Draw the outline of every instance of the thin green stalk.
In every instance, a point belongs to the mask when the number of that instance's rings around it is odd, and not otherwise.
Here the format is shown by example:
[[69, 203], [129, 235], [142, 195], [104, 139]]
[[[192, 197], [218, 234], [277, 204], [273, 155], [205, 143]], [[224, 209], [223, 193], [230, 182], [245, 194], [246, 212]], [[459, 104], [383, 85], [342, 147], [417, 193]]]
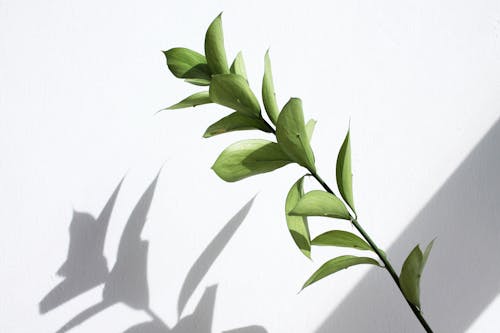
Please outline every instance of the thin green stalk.
[[321, 184], [326, 191], [333, 195], [335, 195], [333, 191], [331, 189], [316, 172], [314, 172], [310, 171], [312, 176]]
[[[383, 262], [386, 269], [389, 273], [400, 291], [404, 295], [399, 282], [399, 279], [391, 264], [385, 255], [383, 254], [363, 228], [360, 225], [356, 219], [352, 219], [352, 223], [354, 226], [360, 233], [373, 249], [382, 262]], [[406, 301], [421, 324], [428, 333], [433, 333], [433, 332], [429, 325], [426, 321], [421, 312], [415, 305], [410, 302], [405, 298]]]
[[[395, 271], [391, 264], [383, 252], [379, 249], [375, 243], [362, 227], [359, 223], [356, 218], [352, 218], [351, 221], [353, 225], [359, 232], [372, 248], [379, 258], [383, 263], [385, 268], [389, 273], [409, 306], [427, 333], [433, 333], [432, 329], [426, 321], [421, 312], [417, 307], [406, 299], [400, 285], [398, 276]], [[323, 180], [318, 174], [311, 172], [314, 178], [322, 185], [325, 190], [333, 195], [335, 195], [329, 186]]]

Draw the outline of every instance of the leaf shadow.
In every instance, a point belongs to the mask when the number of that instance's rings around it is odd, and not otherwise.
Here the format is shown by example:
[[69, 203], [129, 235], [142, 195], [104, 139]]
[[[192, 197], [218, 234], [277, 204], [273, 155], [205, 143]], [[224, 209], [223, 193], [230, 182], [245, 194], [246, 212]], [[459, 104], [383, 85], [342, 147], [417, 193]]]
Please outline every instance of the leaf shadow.
[[[255, 195], [232, 217], [210, 242], [194, 263], [188, 272], [180, 291], [178, 301], [178, 314], [179, 318], [175, 326], [171, 330], [157, 315], [151, 314], [152, 320], [147, 322], [136, 325], [128, 329], [125, 333], [137, 333], [141, 332], [154, 333], [183, 333], [202, 332], [207, 333], [212, 332], [212, 325], [214, 313], [217, 285], [213, 285], [206, 288], [203, 295], [192, 314], [181, 317], [187, 303], [202, 280], [208, 271], [240, 226], [246, 217], [254, 201]], [[253, 325], [236, 329], [227, 332], [263, 333], [268, 331], [262, 326]]]
[[[104, 284], [101, 301], [85, 309], [72, 318], [57, 331], [59, 333], [66, 332], [77, 326], [113, 305], [121, 303], [133, 309], [143, 311], [151, 317], [151, 321], [144, 322], [129, 328], [125, 333], [142, 332], [148, 333], [161, 332], [189, 333], [194, 332], [211, 332], [216, 297], [217, 285], [207, 287], [193, 313], [180, 318], [184, 308], [203, 278], [245, 219], [254, 201], [255, 196], [242, 207], [224, 226], [211, 241], [193, 264], [188, 273], [181, 289], [178, 301], [179, 319], [172, 329], [149, 307], [149, 289], [147, 276], [148, 242], [140, 238], [153, 198], [160, 172], [156, 176], [141, 196], [131, 213], [124, 229], [119, 243], [116, 262], [110, 272], [103, 253], [106, 231], [123, 179], [119, 183], [97, 219], [86, 213], [74, 212], [70, 227], [70, 242], [67, 259], [57, 273], [66, 278], [48, 293], [39, 303], [40, 313], [44, 314], [87, 291], [99, 285]], [[249, 333], [268, 332], [261, 326], [254, 325], [237, 329]]]
[[88, 213], [73, 211], [72, 219], [70, 223], [69, 234], [70, 233], [68, 254], [66, 260], [57, 272], [57, 275], [64, 277], [64, 280], [51, 290], [39, 303], [39, 313], [44, 314], [87, 291], [105, 282], [109, 272], [106, 259], [103, 252], [104, 248], [104, 243], [112, 211], [115, 204], [118, 193], [123, 182], [122, 178], [105, 205], [97, 219]]
[[149, 291], [147, 277], [147, 264], [148, 242], [141, 239], [142, 230], [145, 224], [154, 194], [159, 174], [159, 172], [142, 195], [132, 211], [120, 239], [117, 256], [115, 264], [105, 280], [102, 298], [100, 302], [84, 310], [78, 314], [61, 327], [57, 332], [61, 333], [66, 332], [111, 306], [118, 303], [122, 303], [134, 309], [149, 311]]
[[201, 281], [222, 251], [238, 229], [244, 220], [253, 204], [255, 196], [244, 205], [226, 224], [216, 236], [212, 240], [192, 265], [184, 281], [180, 291], [177, 304], [178, 316], [180, 317], [188, 301]]

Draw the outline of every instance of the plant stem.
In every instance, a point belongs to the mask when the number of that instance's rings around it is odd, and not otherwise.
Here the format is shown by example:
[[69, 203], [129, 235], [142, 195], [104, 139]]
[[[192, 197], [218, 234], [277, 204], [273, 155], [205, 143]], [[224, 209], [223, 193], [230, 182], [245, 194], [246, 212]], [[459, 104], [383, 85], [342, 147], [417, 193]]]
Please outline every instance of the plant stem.
[[[384, 268], [388, 271], [401, 293], [403, 297], [427, 333], [433, 333], [432, 329], [426, 321], [421, 312], [416, 306], [407, 300], [399, 282], [399, 278], [396, 273], [394, 269], [388, 259], [383, 252], [379, 249], [375, 243], [361, 226], [359, 223], [358, 224], [356, 213], [354, 218], [351, 217], [351, 221], [353, 225], [369, 244], [377, 255], [384, 265]], [[310, 174], [320, 183], [327, 192], [335, 196], [336, 196], [332, 190], [327, 184], [315, 171], [309, 170]], [[264, 120], [273, 131], [271, 132], [276, 135], [276, 132], [271, 125], [270, 125]]]
[[335, 195], [333, 191], [331, 189], [316, 172], [314, 172], [310, 171], [312, 176], [321, 184], [326, 191], [333, 195]]
[[[379, 249], [375, 243], [358, 222], [356, 218], [350, 218], [353, 225], [370, 245], [379, 258], [383, 263], [385, 268], [389, 273], [403, 296], [411, 309], [427, 333], [433, 333], [431, 328], [424, 318], [421, 312], [415, 305], [408, 301], [404, 295], [403, 291], [399, 282], [399, 279], [394, 269], [388, 259], [383, 252]], [[331, 189], [316, 172], [310, 172], [313, 176], [323, 187], [326, 191], [333, 195], [335, 195]]]
[[[383, 262], [386, 269], [389, 273], [403, 295], [404, 296], [403, 290], [401, 288], [398, 277], [387, 257], [383, 254], [363, 228], [360, 225], [356, 219], [353, 219], [351, 222], [373, 249], [382, 262]], [[424, 318], [421, 312], [415, 305], [410, 302], [405, 298], [405, 299], [415, 315], [425, 329], [427, 333], [431, 333], [433, 332], [429, 325]]]

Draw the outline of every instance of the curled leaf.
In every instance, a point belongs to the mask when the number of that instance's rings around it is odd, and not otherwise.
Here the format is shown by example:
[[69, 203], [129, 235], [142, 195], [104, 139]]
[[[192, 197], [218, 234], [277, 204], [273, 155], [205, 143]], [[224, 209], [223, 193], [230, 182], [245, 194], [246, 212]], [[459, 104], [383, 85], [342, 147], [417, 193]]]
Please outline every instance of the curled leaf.
[[166, 57], [167, 65], [170, 70], [176, 77], [188, 79], [210, 81], [211, 72], [207, 64], [205, 56], [195, 51], [185, 48], [173, 48], [163, 52]]
[[350, 131], [348, 131], [344, 141], [339, 152], [337, 160], [336, 169], [336, 174], [337, 184], [342, 197], [353, 211], [355, 212], [353, 197], [352, 180], [351, 159], [350, 136]]
[[171, 110], [184, 108], [193, 107], [200, 105], [207, 104], [211, 103], [211, 102], [208, 91], [203, 91], [205, 92], [199, 92], [189, 96], [178, 103], [164, 109], [162, 110]]
[[411, 251], [403, 264], [399, 280], [401, 288], [407, 300], [419, 308], [420, 308], [420, 281], [422, 273], [434, 241], [431, 241], [423, 254], [418, 245]]
[[303, 187], [303, 183], [304, 177], [301, 177], [290, 189], [286, 198], [285, 209], [286, 220], [288, 228], [295, 243], [302, 252], [306, 257], [311, 258], [311, 245], [309, 229], [307, 219], [307, 217], [303, 216], [295, 216], [289, 215], [289, 212], [295, 207], [297, 203], [304, 194]]
[[277, 122], [276, 135], [278, 142], [287, 155], [295, 162], [303, 166], [312, 172], [316, 172], [314, 158], [305, 127], [301, 100], [297, 98], [291, 98], [279, 115]]
[[258, 139], [245, 140], [234, 143], [225, 149], [216, 160], [212, 168], [220, 178], [228, 182], [233, 182], [258, 174], [269, 172], [279, 168], [291, 162], [281, 149], [278, 144], [270, 141]]
[[303, 289], [312, 284], [328, 276], [341, 270], [355, 265], [364, 264], [370, 264], [374, 265], [379, 266], [378, 262], [372, 258], [368, 257], [360, 257], [349, 255], [346, 255], [337, 257], [326, 262], [316, 271], [312, 275], [304, 284], [302, 288]]
[[249, 117], [239, 112], [234, 112], [211, 125], [207, 128], [203, 137], [208, 138], [216, 135], [225, 133], [233, 131], [248, 130], [258, 129], [269, 133], [273, 131], [265, 121], [261, 118], [257, 118]]
[[262, 87], [262, 97], [265, 109], [272, 123], [276, 125], [279, 113], [279, 110], [276, 99], [274, 86], [272, 74], [271, 63], [268, 50], [265, 55], [265, 67], [263, 80]]
[[350, 220], [351, 217], [347, 209], [340, 199], [330, 193], [318, 190], [314, 190], [305, 194], [298, 202], [289, 214], [296, 216], [319, 216], [343, 219]]
[[224, 45], [224, 41], [221, 16], [222, 14], [221, 12], [212, 22], [207, 30], [205, 37], [205, 53], [208, 65], [210, 69], [213, 74], [225, 74], [229, 73], [229, 72]]
[[209, 89], [210, 97], [214, 102], [240, 112], [248, 116], [260, 118], [260, 106], [257, 99], [251, 90], [245, 78], [240, 75], [232, 74], [223, 74], [219, 75], [214, 75]]
[[371, 246], [366, 242], [358, 236], [352, 233], [346, 231], [338, 230], [331, 230], [317, 236], [311, 241], [311, 245], [322, 246], [330, 246], [345, 247], [352, 248], [360, 250], [372, 250]]

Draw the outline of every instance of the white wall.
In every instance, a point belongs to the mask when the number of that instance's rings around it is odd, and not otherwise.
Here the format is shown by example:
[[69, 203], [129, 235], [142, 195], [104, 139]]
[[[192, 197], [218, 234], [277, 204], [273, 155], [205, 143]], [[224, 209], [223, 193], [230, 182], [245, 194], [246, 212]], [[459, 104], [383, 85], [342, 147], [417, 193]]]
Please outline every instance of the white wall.
[[[232, 223], [244, 222], [209, 268], [224, 241], [219, 237], [190, 274], [191, 287], [197, 286], [182, 316], [192, 313], [207, 287], [217, 284], [212, 331], [219, 332], [251, 325], [263, 326], [269, 332], [361, 332], [365, 325], [374, 332], [419, 332], [419, 327], [384, 273], [357, 268], [345, 271], [296, 294], [306, 277], [325, 260], [344, 251], [319, 248], [312, 263], [296, 250], [287, 231], [282, 210], [286, 191], [303, 172], [296, 165], [230, 185], [219, 180], [209, 168], [221, 150], [236, 139], [263, 136], [254, 132], [230, 134], [208, 140], [200, 138], [205, 128], [228, 111], [212, 106], [154, 114], [157, 110], [199, 90], [174, 78], [167, 70], [161, 50], [181, 45], [202, 51], [204, 33], [211, 20], [222, 10], [228, 56], [243, 50], [252, 87], [259, 92], [265, 51], [270, 45], [276, 89], [280, 106], [292, 95], [303, 98], [306, 115], [319, 120], [313, 140], [319, 172], [332, 184], [336, 154], [351, 118], [355, 190], [355, 198], [361, 222], [381, 247], [387, 248], [398, 269], [405, 255], [417, 242], [425, 243], [438, 236], [422, 282], [423, 310], [438, 332], [497, 332], [500, 328], [498, 252], [500, 233], [498, 158], [500, 102], [500, 5], [497, 1], [273, 1], [6, 1], [0, 2], [0, 224], [0, 332], [53, 332], [80, 312], [101, 300], [102, 284], [41, 315], [37, 303], [63, 279], [54, 275], [66, 258], [73, 210], [98, 215], [120, 180], [125, 177], [110, 217], [104, 252], [110, 267], [114, 266], [123, 229], [136, 203], [162, 166], [149, 212], [146, 198], [130, 221], [148, 217], [141, 237], [149, 242], [147, 277], [149, 284], [149, 307], [171, 328], [178, 324], [177, 305], [179, 293], [191, 267], [225, 224], [257, 193], [244, 221], [242, 212]], [[151, 318], [144, 310], [146, 295], [136, 282], [127, 288], [127, 279], [141, 270], [141, 259], [126, 257], [123, 271], [116, 273], [118, 289], [109, 292], [119, 300], [130, 293], [129, 305], [115, 304], [80, 324], [73, 332], [119, 332]], [[203, 321], [210, 321], [210, 310], [183, 320], [176, 332], [205, 332]], [[329, 227], [350, 228], [341, 221], [312, 220], [314, 234]], [[135, 239], [123, 250], [137, 256], [143, 244]], [[77, 278], [92, 279], [98, 273], [84, 270]]]

